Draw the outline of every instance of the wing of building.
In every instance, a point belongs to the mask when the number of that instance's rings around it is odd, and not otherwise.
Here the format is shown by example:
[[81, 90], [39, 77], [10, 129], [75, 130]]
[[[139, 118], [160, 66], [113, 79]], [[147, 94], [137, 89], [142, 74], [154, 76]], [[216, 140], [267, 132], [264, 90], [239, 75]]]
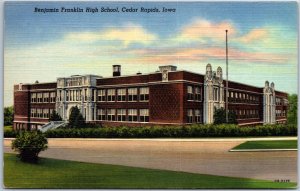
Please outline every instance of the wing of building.
[[[77, 106], [80, 110], [87, 122], [113, 126], [126, 125], [130, 126], [153, 125], [167, 125], [171, 124], [178, 125], [197, 123], [202, 123], [206, 124], [213, 123], [213, 115], [216, 108], [225, 107], [225, 100], [226, 93], [225, 80], [223, 80], [222, 68], [218, 67], [216, 71], [213, 71], [212, 67], [209, 63], [206, 67], [206, 74], [204, 75], [186, 71], [178, 71], [176, 67], [171, 65], [159, 67], [159, 71], [151, 73], [145, 74], [138, 73], [134, 75], [126, 76], [121, 76], [121, 65], [113, 65], [113, 76], [106, 78], [94, 75], [76, 75], [69, 77], [57, 78], [57, 82], [46, 83], [20, 84], [14, 86], [14, 129], [35, 129], [49, 122], [49, 117], [52, 110], [56, 110], [64, 120], [68, 120], [70, 110], [73, 106]], [[243, 125], [285, 123], [286, 119], [288, 106], [287, 93], [276, 91], [274, 83], [269, 84], [267, 80], [264, 87], [256, 87], [236, 82], [228, 81], [228, 110], [236, 113], [238, 124]]]

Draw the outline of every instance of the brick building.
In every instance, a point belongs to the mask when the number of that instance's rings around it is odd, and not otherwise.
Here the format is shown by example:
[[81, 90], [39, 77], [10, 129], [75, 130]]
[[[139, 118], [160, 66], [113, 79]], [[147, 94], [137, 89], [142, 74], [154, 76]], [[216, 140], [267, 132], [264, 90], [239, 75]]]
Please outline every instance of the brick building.
[[[113, 65], [113, 76], [105, 78], [94, 75], [75, 75], [70, 77], [58, 78], [56, 82], [47, 83], [19, 84], [14, 86], [14, 129], [34, 129], [46, 124], [49, 122], [49, 116], [52, 110], [56, 110], [66, 121], [73, 106], [77, 106], [80, 110], [87, 122], [95, 123], [114, 126], [123, 124], [132, 126], [149, 125], [156, 125], [173, 124], [175, 125], [197, 123], [213, 123], [213, 115], [215, 108], [225, 107], [225, 103], [226, 89], [221, 67], [218, 67], [216, 71], [212, 71], [212, 67], [209, 63], [206, 67], [206, 74], [204, 75], [186, 71], [178, 71], [176, 67], [171, 65], [159, 67], [159, 71], [151, 73], [145, 74], [138, 73], [134, 75], [126, 76], [121, 76], [121, 65]], [[273, 83], [266, 81], [264, 87], [257, 87], [236, 82], [228, 81], [228, 109], [236, 113], [239, 125], [243, 125], [285, 123], [286, 119], [288, 102], [287, 99], [287, 93], [276, 91]]]

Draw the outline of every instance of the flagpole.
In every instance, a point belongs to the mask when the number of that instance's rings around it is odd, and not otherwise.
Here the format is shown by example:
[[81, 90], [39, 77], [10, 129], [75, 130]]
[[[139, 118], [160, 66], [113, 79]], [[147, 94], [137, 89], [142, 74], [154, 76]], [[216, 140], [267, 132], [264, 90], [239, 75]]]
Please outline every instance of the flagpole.
[[226, 109], [225, 111], [226, 113], [226, 123], [228, 123], [228, 39], [227, 34], [228, 30], [226, 30], [226, 104], [225, 102], [226, 106], [225, 105]]

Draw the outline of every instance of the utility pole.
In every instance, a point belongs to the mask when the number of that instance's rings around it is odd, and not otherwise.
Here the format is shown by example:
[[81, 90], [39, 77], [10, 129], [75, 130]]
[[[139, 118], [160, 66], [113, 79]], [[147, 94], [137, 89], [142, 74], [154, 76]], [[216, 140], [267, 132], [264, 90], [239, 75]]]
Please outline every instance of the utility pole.
[[228, 30], [226, 30], [226, 101], [225, 105], [226, 104], [225, 108], [226, 116], [226, 123], [228, 123], [228, 39], [227, 34]]

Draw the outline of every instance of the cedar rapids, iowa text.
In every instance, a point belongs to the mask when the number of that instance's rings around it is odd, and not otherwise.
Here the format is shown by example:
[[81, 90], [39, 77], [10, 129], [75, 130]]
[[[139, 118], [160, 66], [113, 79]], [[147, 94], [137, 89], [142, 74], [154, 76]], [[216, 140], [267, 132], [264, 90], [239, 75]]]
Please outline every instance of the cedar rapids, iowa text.
[[176, 12], [176, 9], [174, 8], [163, 7], [159, 8], [155, 7], [150, 8], [140, 7], [139, 8], [135, 7], [87, 7], [83, 8], [79, 7], [65, 8], [67, 7], [55, 8], [41, 8], [35, 7], [34, 12], [37, 13], [60, 13], [58, 12], [67, 13], [83, 13], [81, 12], [96, 13], [103, 12], [103, 13], [107, 12], [107, 13], [111, 12], [113, 13], [124, 12], [133, 13], [137, 12], [152, 13], [156, 13], [163, 12], [167, 13], [168, 12], [173, 13], [171, 12]]

